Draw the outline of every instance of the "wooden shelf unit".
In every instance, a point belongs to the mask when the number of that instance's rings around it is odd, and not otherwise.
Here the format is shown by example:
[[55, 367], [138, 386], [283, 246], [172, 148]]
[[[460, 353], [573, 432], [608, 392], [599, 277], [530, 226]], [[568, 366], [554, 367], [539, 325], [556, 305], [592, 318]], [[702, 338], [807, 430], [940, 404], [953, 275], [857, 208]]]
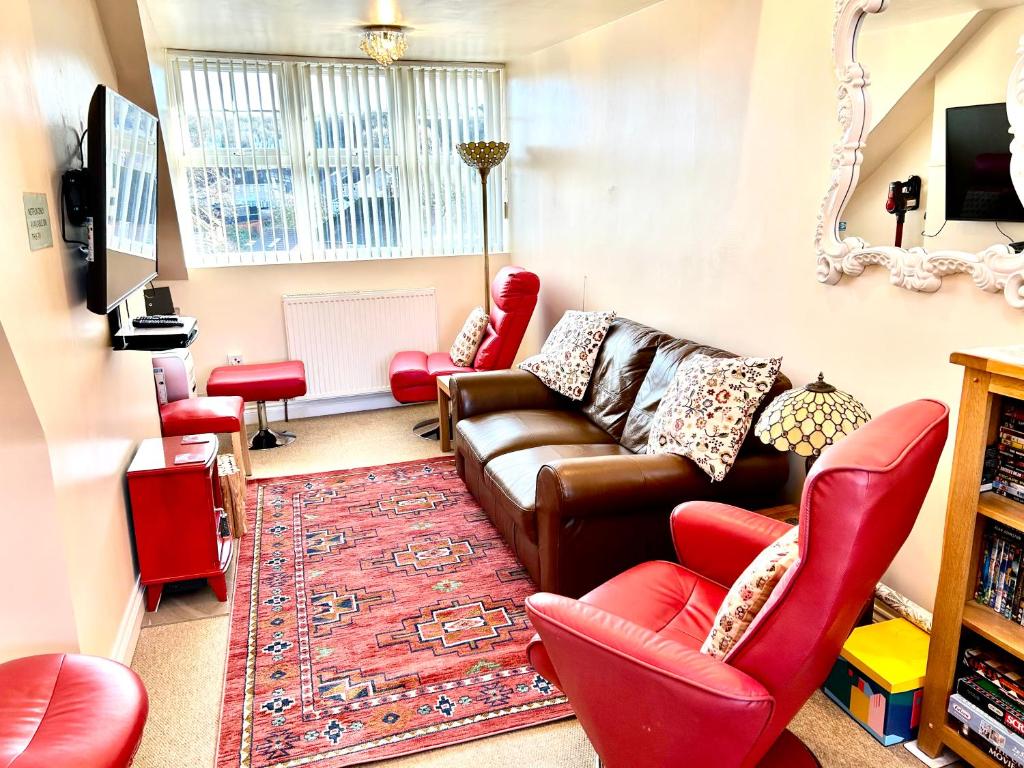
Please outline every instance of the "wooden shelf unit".
[[964, 630], [972, 632], [1021, 660], [1024, 667], [1024, 627], [973, 601], [983, 536], [990, 520], [1024, 531], [1024, 505], [996, 494], [980, 492], [985, 449], [997, 440], [1002, 399], [1024, 400], [1024, 347], [978, 349], [952, 354], [951, 362], [965, 367], [948, 501], [939, 580], [936, 597], [921, 724], [917, 743], [926, 754], [936, 757], [945, 745], [976, 768], [997, 768], [1000, 764], [960, 734], [958, 724], [947, 715], [948, 699], [954, 689]]

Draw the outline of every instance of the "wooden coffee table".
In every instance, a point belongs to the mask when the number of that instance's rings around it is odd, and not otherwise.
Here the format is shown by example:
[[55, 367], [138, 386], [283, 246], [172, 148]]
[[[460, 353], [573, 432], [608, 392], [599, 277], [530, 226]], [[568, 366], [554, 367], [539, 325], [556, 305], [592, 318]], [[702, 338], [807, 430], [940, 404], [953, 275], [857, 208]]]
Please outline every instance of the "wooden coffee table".
[[437, 387], [437, 396], [439, 419], [440, 448], [444, 452], [451, 452], [451, 415], [450, 374], [436, 377]]

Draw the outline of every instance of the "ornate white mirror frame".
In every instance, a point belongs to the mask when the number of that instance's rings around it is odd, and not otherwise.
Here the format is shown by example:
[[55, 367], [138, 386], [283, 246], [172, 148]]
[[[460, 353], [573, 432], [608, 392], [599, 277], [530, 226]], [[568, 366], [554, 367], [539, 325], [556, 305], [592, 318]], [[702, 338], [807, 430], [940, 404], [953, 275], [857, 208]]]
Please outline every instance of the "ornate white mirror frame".
[[[871, 114], [868, 73], [857, 59], [857, 41], [862, 23], [869, 14], [882, 13], [891, 0], [836, 0], [833, 46], [834, 65], [838, 81], [838, 118], [843, 135], [833, 151], [831, 182], [820, 212], [816, 237], [817, 277], [821, 283], [836, 284], [845, 276], [860, 276], [869, 265], [879, 265], [889, 270], [891, 284], [914, 291], [935, 292], [942, 286], [942, 277], [962, 273], [969, 274], [977, 288], [990, 293], [1001, 292], [1008, 303], [1015, 308], [1024, 308], [1024, 257], [1003, 244], [994, 245], [979, 253], [950, 250], [929, 251], [919, 247], [907, 249], [891, 246], [873, 246], [854, 236], [841, 239], [839, 233], [840, 219], [858, 184]], [[1013, 136], [1011, 144], [1011, 177], [1017, 194], [1024, 200], [1024, 40], [1023, 36], [1007, 88], [1007, 110]]]

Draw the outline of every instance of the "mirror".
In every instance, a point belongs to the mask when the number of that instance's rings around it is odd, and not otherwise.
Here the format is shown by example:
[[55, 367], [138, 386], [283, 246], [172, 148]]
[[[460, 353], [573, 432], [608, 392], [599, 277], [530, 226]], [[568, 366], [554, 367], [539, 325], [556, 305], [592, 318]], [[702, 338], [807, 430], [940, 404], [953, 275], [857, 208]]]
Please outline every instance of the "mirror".
[[1024, 240], [1024, 146], [1019, 152], [1013, 127], [1024, 137], [1021, 33], [1024, 29], [1024, 0], [843, 0], [837, 7], [835, 62], [840, 84], [839, 120], [844, 135], [834, 154], [832, 184], [822, 210], [817, 239], [819, 280], [830, 283], [861, 274], [868, 265], [889, 268], [892, 283], [911, 290], [936, 291], [946, 276], [966, 272], [984, 291], [1001, 292], [1012, 306], [1024, 309], [1024, 258], [1013, 244]]

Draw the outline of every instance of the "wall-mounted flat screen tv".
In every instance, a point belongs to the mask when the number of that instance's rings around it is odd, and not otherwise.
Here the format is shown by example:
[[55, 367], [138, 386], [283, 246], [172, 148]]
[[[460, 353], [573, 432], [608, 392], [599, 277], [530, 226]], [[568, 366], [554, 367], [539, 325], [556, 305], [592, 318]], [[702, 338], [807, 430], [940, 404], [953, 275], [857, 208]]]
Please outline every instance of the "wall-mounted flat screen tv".
[[104, 314], [111, 312], [130, 295], [157, 275], [156, 229], [157, 213], [157, 118], [105, 86], [101, 85], [96, 88], [90, 104], [88, 123], [88, 166], [92, 188], [89, 195], [91, 212], [90, 249], [92, 256], [87, 279], [87, 306], [93, 312]]
[[1024, 207], [1012, 183], [1010, 172], [1010, 127], [1005, 103], [948, 108], [946, 114], [946, 220], [971, 221], [1024, 222]]

